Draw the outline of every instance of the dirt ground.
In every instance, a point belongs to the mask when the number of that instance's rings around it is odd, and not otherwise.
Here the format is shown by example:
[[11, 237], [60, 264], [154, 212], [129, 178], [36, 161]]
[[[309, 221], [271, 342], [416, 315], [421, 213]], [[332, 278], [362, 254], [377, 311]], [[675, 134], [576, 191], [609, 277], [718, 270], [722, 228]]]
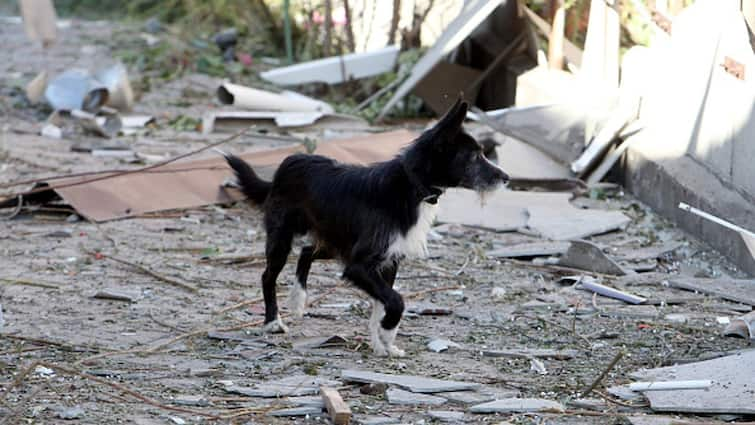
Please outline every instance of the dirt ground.
[[[639, 369], [709, 358], [748, 346], [743, 340], [722, 337], [717, 317], [740, 315], [743, 305], [658, 285], [671, 276], [741, 276], [731, 264], [656, 215], [627, 194], [616, 189], [603, 199], [576, 198], [574, 205], [625, 212], [632, 220], [627, 229], [589, 238], [616, 255], [678, 241], [682, 246], [651, 264], [646, 283], [623, 287], [654, 302], [635, 307], [558, 282], [567, 271], [526, 261], [502, 260], [485, 256], [491, 248], [538, 239], [521, 233], [497, 233], [454, 225], [437, 225], [429, 243], [431, 258], [407, 261], [400, 270], [397, 285], [411, 309], [431, 305], [449, 310], [447, 315], [408, 314], [402, 322], [397, 342], [409, 355], [403, 359], [374, 357], [368, 345], [367, 322], [369, 307], [364, 296], [340, 279], [340, 266], [332, 262], [315, 262], [310, 279], [310, 307], [304, 320], [285, 319], [291, 331], [283, 335], [259, 335], [263, 309], [259, 301], [264, 235], [258, 213], [243, 203], [156, 214], [149, 217], [96, 224], [77, 219], [70, 211], [29, 209], [0, 225], [0, 300], [4, 321], [0, 343], [0, 423], [62, 423], [92, 424], [115, 423], [328, 423], [324, 417], [272, 417], [265, 414], [296, 403], [285, 398], [250, 397], [226, 391], [229, 384], [245, 386], [302, 375], [309, 379], [334, 380], [357, 419], [381, 415], [403, 423], [432, 423], [427, 410], [467, 411], [464, 405], [451, 403], [433, 407], [388, 404], [384, 394], [362, 394], [360, 385], [339, 380], [343, 369], [354, 369], [483, 383], [483, 391], [501, 397], [514, 395], [559, 401], [568, 407], [564, 413], [493, 415], [466, 413], [459, 423], [512, 423], [587, 424], [626, 423], [626, 416], [652, 412], [643, 402], [627, 402], [594, 393], [588, 397], [601, 405], [590, 410], [574, 402], [619, 352], [626, 353], [597, 389], [632, 381], [626, 374]], [[71, 151], [72, 143], [99, 140], [71, 130], [60, 140], [36, 135], [49, 111], [26, 103], [20, 88], [42, 69], [56, 72], [72, 66], [93, 68], [112, 54], [124, 37], [139, 37], [136, 29], [94, 22], [73, 22], [61, 31], [62, 41], [45, 53], [26, 39], [20, 25], [4, 22], [0, 29], [5, 48], [0, 50], [1, 138], [0, 182], [4, 196], [29, 186], [7, 187], [6, 183], [82, 171], [143, 166]], [[197, 118], [212, 105], [217, 80], [201, 75], [190, 75], [171, 82], [155, 83], [137, 104], [135, 111], [156, 114], [158, 126], [147, 133], [121, 138], [141, 153], [167, 158], [195, 149], [223, 136], [176, 130], [167, 124], [179, 114]], [[529, 359], [485, 356], [484, 351], [514, 348], [577, 350], [573, 359], [542, 359], [547, 374], [537, 373]], [[237, 152], [292, 143], [277, 139], [241, 138], [225, 148]], [[309, 348], [300, 344], [306, 337], [341, 335], [346, 342], [336, 347]], [[281, 305], [293, 280], [293, 253], [278, 283]], [[455, 341], [461, 347], [435, 354], [425, 346], [435, 337]], [[102, 290], [126, 293], [131, 302], [96, 297]], [[307, 134], [320, 139], [349, 135], [331, 129]], [[158, 278], [110, 258], [126, 260], [160, 274]], [[197, 288], [196, 293], [167, 281], [185, 282]], [[257, 302], [233, 308], [248, 299]]]

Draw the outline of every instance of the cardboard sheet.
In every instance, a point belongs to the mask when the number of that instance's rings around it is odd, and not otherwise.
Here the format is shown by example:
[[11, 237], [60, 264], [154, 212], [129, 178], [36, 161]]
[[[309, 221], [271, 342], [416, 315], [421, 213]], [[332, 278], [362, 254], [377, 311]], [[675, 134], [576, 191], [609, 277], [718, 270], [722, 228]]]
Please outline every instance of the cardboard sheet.
[[[63, 187], [71, 183], [90, 180], [107, 175], [103, 174], [55, 181], [52, 185], [53, 189], [80, 214], [88, 219], [98, 222], [141, 215], [147, 213], [164, 210], [189, 208], [241, 199], [241, 195], [234, 191], [226, 191], [221, 186], [224, 180], [232, 175], [223, 158], [218, 155], [204, 159], [172, 163], [144, 172], [129, 174], [68, 187]], [[404, 146], [415, 138], [415, 134], [405, 130], [401, 130], [356, 138], [331, 141], [319, 144], [315, 152], [348, 163], [365, 164], [390, 159]], [[303, 145], [239, 155], [249, 162], [263, 178], [270, 178], [281, 161], [290, 154], [304, 151]]]

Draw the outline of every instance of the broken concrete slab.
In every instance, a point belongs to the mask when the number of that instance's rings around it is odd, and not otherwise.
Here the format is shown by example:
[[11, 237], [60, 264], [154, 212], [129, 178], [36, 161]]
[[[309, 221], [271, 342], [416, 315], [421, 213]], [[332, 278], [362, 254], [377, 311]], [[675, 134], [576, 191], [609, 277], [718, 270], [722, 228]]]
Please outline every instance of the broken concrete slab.
[[[623, 227], [631, 220], [622, 213], [615, 211], [607, 211], [575, 208], [569, 202], [573, 195], [569, 193], [555, 192], [525, 192], [513, 191], [503, 188], [485, 195], [483, 200], [475, 191], [463, 189], [450, 189], [439, 199], [440, 210], [437, 218], [439, 222], [467, 225], [502, 232], [515, 231], [526, 226], [548, 239], [559, 240], [571, 240], [603, 233]], [[479, 203], [480, 208], [469, 208]]]
[[348, 342], [345, 338], [339, 335], [332, 335], [330, 336], [325, 336], [307, 337], [298, 339], [292, 343], [294, 349], [307, 349], [345, 346]]
[[404, 405], [433, 405], [435, 406], [444, 404], [447, 400], [441, 397], [423, 394], [419, 394], [395, 388], [391, 388], [386, 391], [386, 397], [389, 404]]
[[387, 416], [369, 415], [355, 415], [354, 420], [357, 424], [362, 425], [385, 425], [398, 424], [401, 422], [399, 419]]
[[442, 422], [458, 423], [463, 420], [464, 414], [463, 412], [449, 411], [443, 411], [431, 410], [426, 413], [431, 419]]
[[579, 209], [567, 202], [565, 205], [534, 205], [526, 207], [529, 214], [527, 226], [544, 237], [553, 240], [575, 240], [620, 229], [627, 225], [631, 220], [621, 212], [589, 209]]
[[542, 412], [564, 412], [564, 407], [560, 403], [545, 399], [525, 398], [512, 398], [508, 399], [497, 400], [473, 406], [468, 409], [471, 413], [519, 413]]
[[736, 318], [732, 319], [723, 331], [723, 335], [728, 336], [733, 336], [742, 338], [755, 340], [755, 312], [751, 312]]
[[437, 395], [446, 398], [451, 403], [462, 405], [472, 405], [479, 404], [498, 399], [516, 397], [519, 393], [516, 391], [496, 391], [495, 393], [482, 390], [483, 391], [459, 391], [438, 393]]
[[258, 383], [251, 387], [245, 387], [233, 384], [225, 386], [225, 391], [252, 397], [271, 398], [275, 398], [297, 396], [307, 396], [319, 394], [321, 385], [334, 386], [339, 385], [339, 382], [311, 376], [303, 375], [296, 375], [273, 381]]
[[270, 411], [265, 414], [268, 416], [280, 417], [284, 417], [311, 416], [319, 416], [323, 414], [323, 410], [321, 407], [305, 406], [300, 407], [288, 408]]
[[755, 350], [748, 350], [737, 354], [705, 361], [641, 371], [631, 374], [632, 378], [650, 381], [673, 380], [712, 380], [712, 386], [707, 389], [676, 391], [648, 391], [643, 393], [650, 403], [653, 411], [719, 414], [755, 414], [755, 403], [745, 401], [752, 401], [755, 396], [755, 373], [742, 373], [755, 363]]
[[586, 270], [598, 273], [612, 275], [623, 275], [627, 274], [620, 265], [603, 253], [599, 247], [591, 242], [583, 240], [573, 240], [567, 251], [559, 260], [560, 265]]
[[378, 121], [382, 120], [394, 106], [416, 86], [435, 66], [445, 56], [460, 44], [482, 22], [500, 5], [500, 1], [490, 0], [474, 0], [465, 3], [462, 9], [453, 21], [449, 23], [438, 39], [419, 61], [413, 67], [410, 74], [398, 88], [390, 100], [386, 103], [377, 118]]
[[487, 257], [492, 257], [511, 258], [560, 255], [565, 254], [572, 243], [563, 241], [541, 241], [539, 242], [532, 242], [500, 247], [494, 249], [485, 253]]
[[618, 260], [627, 261], [640, 261], [657, 259], [671, 253], [684, 245], [680, 242], [670, 242], [659, 245], [635, 248], [620, 248], [611, 254]]
[[285, 399], [286, 403], [295, 406], [301, 406], [318, 407], [325, 408], [325, 404], [321, 396], [301, 396], [299, 397], [288, 397]]
[[490, 350], [483, 350], [481, 355], [489, 357], [501, 357], [524, 358], [538, 358], [545, 359], [568, 360], [578, 356], [580, 351], [576, 350], [565, 350], [543, 349], [537, 349], [522, 348], [518, 349]]
[[723, 299], [750, 305], [755, 307], [755, 279], [742, 279], [720, 278], [716, 279], [706, 278], [675, 278], [667, 281], [669, 286], [675, 288], [698, 292], [719, 297]]
[[444, 380], [419, 376], [403, 375], [394, 375], [355, 370], [343, 370], [341, 374], [342, 379], [353, 382], [370, 383], [382, 383], [395, 385], [416, 393], [435, 393], [453, 391], [473, 390], [481, 386], [478, 383]]

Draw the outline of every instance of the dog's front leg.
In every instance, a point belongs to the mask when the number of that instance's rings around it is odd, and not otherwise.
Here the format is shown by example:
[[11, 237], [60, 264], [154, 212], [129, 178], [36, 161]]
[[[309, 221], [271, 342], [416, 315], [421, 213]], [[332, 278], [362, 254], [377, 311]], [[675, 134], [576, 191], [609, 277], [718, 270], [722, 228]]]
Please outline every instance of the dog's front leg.
[[403, 299], [385, 280], [376, 266], [369, 264], [349, 264], [344, 271], [344, 277], [350, 280], [370, 295], [373, 299], [373, 308], [369, 328], [373, 350], [378, 355], [386, 355], [400, 357], [404, 356], [405, 352], [395, 346], [395, 339], [404, 308]]

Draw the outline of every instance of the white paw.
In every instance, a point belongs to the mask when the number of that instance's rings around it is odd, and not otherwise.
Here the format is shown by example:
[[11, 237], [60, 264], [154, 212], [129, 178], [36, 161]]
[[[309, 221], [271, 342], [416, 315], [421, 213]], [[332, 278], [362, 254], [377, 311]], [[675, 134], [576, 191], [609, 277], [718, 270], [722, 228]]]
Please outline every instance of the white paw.
[[263, 332], [268, 333], [288, 333], [288, 326], [284, 325], [280, 317], [275, 318], [277, 319], [267, 323], [263, 327]]
[[287, 300], [290, 313], [294, 318], [302, 318], [305, 312], [307, 297], [307, 292], [296, 282], [289, 293], [288, 300]]
[[406, 355], [405, 351], [401, 349], [400, 349], [394, 345], [391, 345], [388, 349], [388, 355], [391, 357], [405, 357]]
[[382, 344], [377, 344], [373, 343], [373, 352], [376, 356], [381, 357], [388, 357], [389, 353]]

